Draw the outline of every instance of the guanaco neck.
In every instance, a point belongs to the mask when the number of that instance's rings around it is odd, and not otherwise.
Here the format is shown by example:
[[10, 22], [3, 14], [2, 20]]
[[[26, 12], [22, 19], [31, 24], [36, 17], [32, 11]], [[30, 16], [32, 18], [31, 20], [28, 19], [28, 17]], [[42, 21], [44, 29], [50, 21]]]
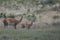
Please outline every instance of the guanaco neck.
[[23, 18], [23, 15], [20, 20], [17, 22], [21, 22]]

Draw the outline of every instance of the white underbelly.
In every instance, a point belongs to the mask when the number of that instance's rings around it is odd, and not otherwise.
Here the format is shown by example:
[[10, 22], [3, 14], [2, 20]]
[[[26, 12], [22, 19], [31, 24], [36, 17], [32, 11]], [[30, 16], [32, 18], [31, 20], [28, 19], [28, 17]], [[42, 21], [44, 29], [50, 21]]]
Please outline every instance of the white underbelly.
[[14, 25], [14, 23], [8, 23], [8, 27], [13, 27]]
[[14, 23], [13, 22], [7, 21], [8, 23], [8, 25], [14, 25]]
[[14, 25], [14, 23], [8, 23], [8, 25]]

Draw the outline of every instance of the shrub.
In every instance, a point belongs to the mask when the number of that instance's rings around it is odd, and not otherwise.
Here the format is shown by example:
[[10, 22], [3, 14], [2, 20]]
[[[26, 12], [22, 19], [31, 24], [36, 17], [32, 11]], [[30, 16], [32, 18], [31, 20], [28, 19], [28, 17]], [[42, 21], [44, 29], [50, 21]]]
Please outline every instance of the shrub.
[[28, 15], [26, 18], [28, 19], [26, 20], [33, 21], [34, 21], [35, 23], [36, 17], [33, 13], [32, 15]]
[[6, 13], [0, 13], [0, 18], [5, 18], [6, 17]]
[[54, 18], [52, 19], [56, 19], [60, 18], [60, 16], [56, 15], [52, 17]]
[[3, 15], [3, 13], [0, 13], [0, 19]]
[[7, 17], [11, 18], [15, 18], [14, 14], [9, 13], [11, 14]]
[[56, 27], [60, 27], [60, 22], [55, 22], [57, 23], [52, 23], [52, 25]]
[[46, 3], [49, 4], [55, 4], [55, 0], [47, 0]]
[[47, 5], [54, 5], [55, 4], [55, 0], [47, 0], [45, 1], [41, 1], [41, 3], [43, 6], [44, 7]]
[[6, 18], [6, 13], [5, 14], [4, 12], [3, 17]]

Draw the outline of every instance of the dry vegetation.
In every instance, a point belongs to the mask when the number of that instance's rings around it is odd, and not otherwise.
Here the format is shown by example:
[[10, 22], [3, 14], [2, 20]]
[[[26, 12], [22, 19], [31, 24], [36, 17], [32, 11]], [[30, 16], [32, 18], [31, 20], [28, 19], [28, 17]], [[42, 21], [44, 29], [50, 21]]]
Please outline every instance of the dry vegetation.
[[[60, 0], [0, 0], [0, 40], [60, 40], [60, 11], [59, 13], [60, 9]], [[10, 25], [6, 28], [4, 28], [4, 25], [2, 21], [5, 19], [3, 18], [14, 18], [18, 20], [19, 20], [22, 15], [23, 17], [23, 18], [21, 22], [21, 23], [20, 22], [17, 26], [17, 27], [16, 31], [13, 27], [13, 25]], [[21, 28], [21, 24], [23, 23], [25, 24], [30, 22], [33, 21], [33, 24], [29, 30], [26, 28]]]

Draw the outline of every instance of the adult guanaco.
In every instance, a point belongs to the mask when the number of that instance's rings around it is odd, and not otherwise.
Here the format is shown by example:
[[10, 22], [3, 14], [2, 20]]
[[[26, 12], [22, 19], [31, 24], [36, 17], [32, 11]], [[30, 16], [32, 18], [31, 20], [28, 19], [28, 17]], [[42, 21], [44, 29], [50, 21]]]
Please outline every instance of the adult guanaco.
[[4, 18], [3, 23], [4, 23], [4, 27], [8, 26], [9, 23], [13, 23], [14, 25], [15, 30], [16, 29], [16, 25], [20, 23], [22, 21], [23, 17], [23, 16], [19, 19], [21, 20], [18, 20], [14, 18]]

